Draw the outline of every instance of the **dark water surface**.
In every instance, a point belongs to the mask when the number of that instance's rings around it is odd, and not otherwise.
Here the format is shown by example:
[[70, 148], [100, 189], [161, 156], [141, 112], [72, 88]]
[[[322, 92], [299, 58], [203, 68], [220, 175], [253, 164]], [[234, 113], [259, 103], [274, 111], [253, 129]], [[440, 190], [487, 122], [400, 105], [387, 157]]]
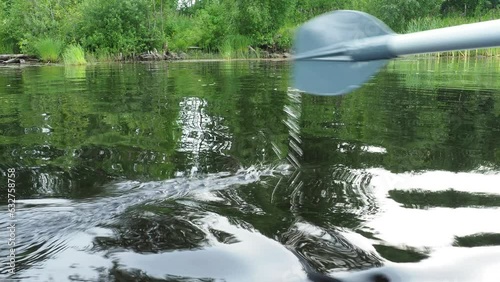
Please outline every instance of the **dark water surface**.
[[[462, 250], [468, 247], [500, 245], [500, 65], [497, 61], [399, 61], [392, 63], [359, 91], [340, 97], [303, 96], [288, 87], [291, 65], [285, 62], [244, 61], [224, 62], [117, 64], [78, 67], [49, 66], [0, 69], [0, 158], [1, 204], [0, 279], [18, 281], [299, 281], [305, 277], [298, 256], [312, 268], [323, 273], [364, 269], [396, 262], [418, 262], [443, 250]], [[7, 188], [9, 169], [15, 169], [16, 210], [14, 219], [9, 218]], [[8, 238], [14, 236], [6, 229], [15, 222], [15, 275], [10, 275]]]

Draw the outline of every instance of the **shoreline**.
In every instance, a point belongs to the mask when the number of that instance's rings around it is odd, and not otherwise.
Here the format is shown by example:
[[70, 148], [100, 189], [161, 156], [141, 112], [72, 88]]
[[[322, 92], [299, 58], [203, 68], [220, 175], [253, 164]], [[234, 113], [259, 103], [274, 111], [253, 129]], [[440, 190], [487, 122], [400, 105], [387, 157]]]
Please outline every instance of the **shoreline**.
[[[259, 61], [284, 62], [293, 61], [293, 57], [290, 55], [282, 55], [278, 57], [261, 57], [239, 58], [203, 58], [203, 55], [209, 56], [214, 54], [207, 53], [195, 58], [190, 58], [190, 56], [185, 56], [184, 58], [170, 59], [140, 59], [140, 55], [131, 59], [109, 60], [92, 60], [80, 66], [108, 63], [137, 63], [166, 62], [170, 63], [181, 62], [191, 63], [202, 62], [227, 62], [250, 61]], [[0, 68], [13, 68], [31, 66], [79, 66], [77, 65], [67, 65], [62, 62], [58, 62], [54, 63], [50, 62], [44, 62], [40, 60], [33, 55], [19, 54], [0, 54]], [[429, 54], [422, 54], [406, 56], [395, 58], [397, 60], [442, 60], [440, 59], [464, 60], [464, 61], [473, 59], [478, 60], [487, 60], [492, 59], [496, 60], [500, 59], [500, 56], [496, 55], [487, 56], [483, 55], [464, 56], [441, 53], [431, 53]], [[8, 58], [7, 60], [1, 60], [6, 58]]]

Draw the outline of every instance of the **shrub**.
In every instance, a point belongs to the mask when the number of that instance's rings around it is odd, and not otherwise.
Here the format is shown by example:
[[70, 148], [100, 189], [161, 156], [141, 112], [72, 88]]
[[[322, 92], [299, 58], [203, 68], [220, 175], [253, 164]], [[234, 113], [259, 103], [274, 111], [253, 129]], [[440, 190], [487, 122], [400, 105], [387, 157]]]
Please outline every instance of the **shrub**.
[[276, 48], [283, 51], [290, 50], [293, 44], [293, 43], [296, 27], [288, 26], [286, 26], [279, 29], [275, 37], [275, 42]]
[[158, 29], [153, 28], [154, 18], [151, 12], [148, 0], [109, 0], [105, 1], [97, 0], [89, 0], [82, 5], [82, 18], [78, 32], [75, 36], [82, 44], [85, 49], [94, 52], [100, 49], [116, 54], [121, 52], [125, 55], [161, 47], [161, 33]]

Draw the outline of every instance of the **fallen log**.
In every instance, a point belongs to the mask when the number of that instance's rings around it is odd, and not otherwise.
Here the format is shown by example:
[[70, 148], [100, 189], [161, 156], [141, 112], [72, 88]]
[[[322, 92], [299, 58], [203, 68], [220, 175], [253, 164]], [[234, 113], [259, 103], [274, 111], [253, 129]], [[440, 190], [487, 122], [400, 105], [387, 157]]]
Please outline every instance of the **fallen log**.
[[25, 60], [24, 59], [16, 58], [13, 58], [9, 59], [5, 61], [2, 62], [5, 64], [10, 64], [15, 63], [24, 64], [25, 62]]
[[23, 60], [30, 59], [28, 60], [36, 59], [36, 57], [32, 55], [22, 54], [0, 54], [0, 60], [5, 61], [12, 59], [25, 59]]

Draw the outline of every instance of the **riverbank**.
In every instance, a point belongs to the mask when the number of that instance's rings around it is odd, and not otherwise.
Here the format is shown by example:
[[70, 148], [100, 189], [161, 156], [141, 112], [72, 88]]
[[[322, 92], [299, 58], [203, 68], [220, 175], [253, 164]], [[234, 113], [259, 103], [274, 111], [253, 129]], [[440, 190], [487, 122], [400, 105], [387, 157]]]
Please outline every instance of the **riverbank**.
[[[255, 51], [244, 54], [240, 54], [230, 57], [224, 56], [218, 53], [204, 53], [199, 51], [191, 52], [159, 52], [156, 50], [148, 51], [137, 55], [133, 54], [129, 56], [124, 56], [123, 54], [100, 56], [91, 53], [86, 55], [86, 60], [88, 63], [103, 62], [131, 62], [154, 61], [192, 61], [215, 60], [236, 60], [259, 59], [271, 59], [282, 60], [291, 59], [292, 55], [288, 52], [280, 53], [275, 53], [264, 51], [259, 52]], [[0, 65], [31, 64], [41, 64], [64, 63], [64, 60], [61, 60], [53, 62], [46, 62], [34, 55], [24, 54], [0, 54]]]
[[[259, 56], [253, 55], [230, 57], [231, 58], [224, 57], [219, 54], [203, 53], [193, 53], [189, 54], [184, 52], [163, 54], [149, 51], [135, 56], [110, 55], [103, 58], [99, 58], [90, 53], [87, 57], [87, 64], [103, 63], [110, 62], [136, 62], [169, 61], [196, 62], [219, 61], [232, 61], [255, 60], [268, 60], [283, 61], [292, 60], [293, 56], [289, 53], [266, 53]], [[480, 49], [434, 53], [421, 54], [401, 57], [403, 59], [413, 58], [418, 59], [450, 59], [454, 60], [489, 59], [500, 60], [500, 48], [491, 48], [489, 49]], [[21, 54], [0, 54], [0, 67], [16, 66], [29, 65], [27, 66], [40, 65], [57, 65], [64, 64], [64, 62], [45, 62], [33, 55]]]

